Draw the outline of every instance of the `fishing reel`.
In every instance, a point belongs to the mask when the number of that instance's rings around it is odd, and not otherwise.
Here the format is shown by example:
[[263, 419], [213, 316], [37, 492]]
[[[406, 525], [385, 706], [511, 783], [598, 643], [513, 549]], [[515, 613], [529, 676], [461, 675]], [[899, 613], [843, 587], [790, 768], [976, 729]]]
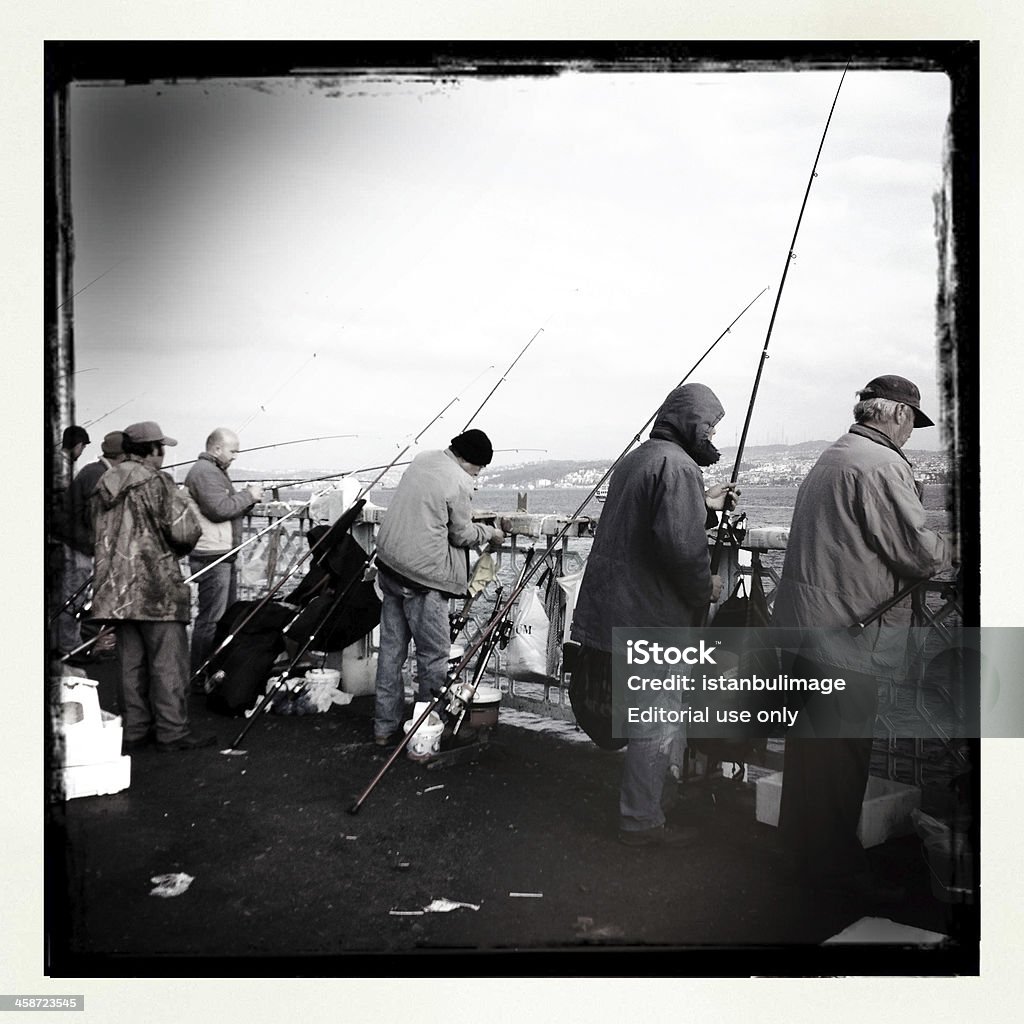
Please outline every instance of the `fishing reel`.
[[446, 711], [456, 723], [454, 731], [458, 732], [458, 727], [472, 701], [476, 688], [474, 684], [468, 682], [454, 683], [447, 690], [448, 702]]
[[458, 612], [449, 614], [450, 638], [452, 642], [454, 642], [465, 628], [469, 620], [468, 615]]
[[508, 616], [497, 628], [497, 646], [503, 651], [508, 645], [514, 634], [515, 628], [514, 624]]

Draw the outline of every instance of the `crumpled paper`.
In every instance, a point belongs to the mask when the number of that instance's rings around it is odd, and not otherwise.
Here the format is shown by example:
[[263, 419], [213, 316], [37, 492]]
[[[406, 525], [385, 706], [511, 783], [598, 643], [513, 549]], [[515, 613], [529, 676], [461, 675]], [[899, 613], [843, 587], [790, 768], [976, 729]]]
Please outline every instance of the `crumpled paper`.
[[458, 902], [449, 900], [445, 898], [440, 898], [434, 900], [423, 909], [426, 913], [437, 912], [447, 912], [461, 908], [471, 909], [475, 911], [480, 909], [479, 905], [466, 902]]
[[156, 888], [150, 891], [150, 896], [171, 897], [178, 896], [185, 893], [195, 878], [185, 873], [172, 873], [150, 877]]
[[393, 916], [420, 916], [426, 913], [448, 912], [462, 908], [478, 911], [481, 905], [464, 902], [451, 901], [445, 898], [437, 898], [420, 910], [390, 910], [389, 914]]

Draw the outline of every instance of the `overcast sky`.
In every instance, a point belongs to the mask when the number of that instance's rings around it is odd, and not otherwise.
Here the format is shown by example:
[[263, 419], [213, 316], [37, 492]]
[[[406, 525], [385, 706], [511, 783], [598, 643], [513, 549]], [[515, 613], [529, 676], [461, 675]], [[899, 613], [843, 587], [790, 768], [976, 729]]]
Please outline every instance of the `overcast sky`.
[[[769, 288], [693, 376], [716, 390], [727, 410], [716, 440], [723, 447], [737, 441], [793, 230], [840, 72], [686, 73], [564, 73], [554, 78], [426, 81], [374, 77], [72, 87], [71, 102], [76, 414], [95, 437], [139, 419], [154, 419], [182, 444], [167, 462], [193, 457], [214, 425], [240, 429], [243, 448], [320, 435], [358, 434], [360, 438], [282, 447], [239, 457], [245, 468], [354, 468], [387, 461], [458, 394], [461, 399], [421, 441], [421, 447], [445, 446], [536, 331], [544, 329], [473, 424], [490, 434], [502, 464], [540, 458], [595, 458], [616, 456], [708, 345], [762, 288]], [[942, 74], [877, 70], [848, 73], [823, 150], [774, 328], [748, 444], [835, 438], [849, 425], [855, 390], [880, 373], [899, 373], [919, 383], [926, 412], [939, 419], [934, 313], [937, 271], [933, 197], [940, 184], [950, 84]], [[910, 448], [941, 447], [939, 429], [914, 432]]]

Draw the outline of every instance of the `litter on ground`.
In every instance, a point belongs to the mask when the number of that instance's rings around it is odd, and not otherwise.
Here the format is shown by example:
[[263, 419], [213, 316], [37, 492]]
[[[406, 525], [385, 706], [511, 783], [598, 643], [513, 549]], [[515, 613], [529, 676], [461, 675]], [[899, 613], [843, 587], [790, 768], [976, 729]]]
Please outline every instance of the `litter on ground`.
[[173, 873], [150, 877], [155, 886], [149, 895], [164, 897], [174, 897], [186, 892], [194, 878], [186, 873]]

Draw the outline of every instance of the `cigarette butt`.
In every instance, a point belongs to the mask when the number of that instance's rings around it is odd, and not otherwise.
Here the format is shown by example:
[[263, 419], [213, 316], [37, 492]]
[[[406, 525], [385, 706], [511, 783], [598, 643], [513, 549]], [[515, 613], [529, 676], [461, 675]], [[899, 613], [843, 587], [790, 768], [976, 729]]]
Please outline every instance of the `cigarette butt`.
[[518, 898], [543, 898], [543, 893], [529, 892], [509, 892], [509, 897]]

